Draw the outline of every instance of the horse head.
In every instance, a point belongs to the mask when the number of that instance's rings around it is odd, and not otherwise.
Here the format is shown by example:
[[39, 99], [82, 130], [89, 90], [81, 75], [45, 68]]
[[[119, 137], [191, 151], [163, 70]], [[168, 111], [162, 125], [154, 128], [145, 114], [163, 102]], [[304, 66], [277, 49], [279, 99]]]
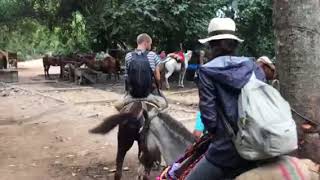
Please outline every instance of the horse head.
[[190, 131], [180, 122], [175, 119], [169, 115], [165, 113], [159, 113], [151, 119], [150, 124], [150, 131], [147, 139], [152, 139], [152, 142], [155, 142], [159, 149], [164, 159], [167, 164], [171, 164], [175, 162], [179, 157], [179, 156], [183, 155], [187, 147], [194, 143], [196, 139]]

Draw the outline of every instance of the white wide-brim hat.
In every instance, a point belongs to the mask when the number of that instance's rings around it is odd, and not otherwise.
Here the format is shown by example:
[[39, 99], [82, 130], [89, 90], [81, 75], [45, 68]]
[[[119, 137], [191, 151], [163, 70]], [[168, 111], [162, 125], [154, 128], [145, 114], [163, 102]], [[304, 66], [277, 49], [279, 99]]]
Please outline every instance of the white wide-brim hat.
[[210, 41], [217, 40], [228, 39], [232, 39], [237, 41], [241, 43], [244, 41], [235, 35], [236, 27], [235, 23], [232, 19], [228, 18], [213, 18], [210, 22], [208, 27], [208, 31], [209, 37], [203, 39], [199, 39], [199, 42], [203, 44], [204, 44]]

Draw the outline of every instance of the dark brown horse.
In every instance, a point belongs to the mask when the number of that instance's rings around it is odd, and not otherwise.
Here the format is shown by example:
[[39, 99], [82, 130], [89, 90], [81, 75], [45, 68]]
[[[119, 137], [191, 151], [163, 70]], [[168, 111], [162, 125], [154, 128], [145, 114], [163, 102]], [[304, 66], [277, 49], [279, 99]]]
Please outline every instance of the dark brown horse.
[[[155, 162], [160, 163], [161, 159], [160, 152], [158, 148], [154, 144], [153, 148], [147, 148], [145, 141], [145, 136], [143, 136], [147, 127], [142, 125], [145, 123], [145, 118], [143, 114], [142, 103], [140, 102], [134, 102], [128, 108], [121, 110], [119, 114], [114, 115], [106, 119], [102, 124], [95, 128], [89, 131], [92, 133], [105, 134], [118, 125], [119, 125], [118, 138], [118, 148], [116, 160], [116, 168], [115, 179], [120, 180], [122, 175], [122, 168], [124, 159], [127, 152], [132, 146], [134, 143], [134, 141], [138, 141], [139, 153], [138, 157], [140, 162], [144, 165], [145, 169], [145, 179], [148, 176]], [[143, 126], [145, 130], [140, 131]]]
[[46, 79], [49, 78], [50, 78], [49, 72], [50, 66], [60, 66], [60, 78], [64, 77], [63, 76], [63, 72], [62, 57], [60, 56], [49, 56], [47, 55], [43, 57], [43, 61], [44, 73]]
[[60, 78], [63, 78], [64, 69], [67, 64], [72, 64], [78, 67], [79, 66], [80, 66], [84, 63], [82, 59], [78, 56], [70, 57], [60, 55], [58, 56], [49, 56], [47, 55], [43, 57], [43, 63], [45, 78], [50, 78], [49, 72], [50, 66], [60, 66]]
[[91, 133], [101, 134], [105, 134], [114, 128], [119, 124], [118, 139], [118, 148], [116, 160], [116, 168], [115, 179], [117, 180], [121, 179], [123, 162], [127, 152], [133, 145], [134, 141], [138, 141], [139, 150], [139, 154], [138, 158], [140, 163], [144, 166], [144, 172], [139, 174], [139, 178], [148, 179], [152, 168], [155, 164], [159, 164], [161, 160], [161, 154], [162, 154], [166, 163], [171, 164], [177, 159], [179, 155], [183, 154], [186, 147], [193, 143], [195, 139], [191, 133], [180, 123], [168, 115], [157, 112], [156, 108], [148, 107], [148, 113], [142, 109], [142, 102], [135, 102], [126, 108], [120, 111], [120, 113], [109, 117], [104, 120], [104, 122], [94, 129], [90, 130]]

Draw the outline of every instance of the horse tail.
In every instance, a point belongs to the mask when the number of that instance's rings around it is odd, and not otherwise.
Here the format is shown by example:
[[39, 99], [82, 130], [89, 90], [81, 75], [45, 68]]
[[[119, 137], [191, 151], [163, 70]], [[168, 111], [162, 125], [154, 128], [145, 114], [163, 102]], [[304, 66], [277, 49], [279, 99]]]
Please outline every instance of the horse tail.
[[139, 115], [142, 109], [142, 104], [140, 103], [135, 102], [131, 108], [131, 112], [121, 112], [119, 113], [106, 118], [104, 120], [101, 124], [94, 128], [88, 131], [91, 133], [98, 134], [105, 134], [112, 130], [113, 129], [119, 124], [122, 122], [123, 122], [128, 119], [134, 118], [138, 118]]
[[113, 129], [121, 122], [122, 122], [127, 119], [131, 117], [132, 114], [130, 113], [118, 113], [120, 114], [113, 115], [105, 119], [104, 120], [101, 124], [94, 128], [89, 131], [90, 133], [97, 134], [105, 134], [112, 130]]

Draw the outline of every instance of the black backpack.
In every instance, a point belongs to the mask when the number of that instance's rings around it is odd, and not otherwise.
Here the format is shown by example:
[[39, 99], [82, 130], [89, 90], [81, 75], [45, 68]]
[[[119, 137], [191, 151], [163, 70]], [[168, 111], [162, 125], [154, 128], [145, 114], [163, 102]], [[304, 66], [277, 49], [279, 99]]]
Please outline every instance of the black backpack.
[[150, 64], [147, 56], [148, 52], [139, 53], [135, 52], [132, 52], [132, 59], [129, 65], [127, 73], [128, 75], [127, 84], [128, 82], [128, 90], [130, 95], [135, 98], [142, 98], [146, 97], [152, 92], [153, 72], [150, 66]]

